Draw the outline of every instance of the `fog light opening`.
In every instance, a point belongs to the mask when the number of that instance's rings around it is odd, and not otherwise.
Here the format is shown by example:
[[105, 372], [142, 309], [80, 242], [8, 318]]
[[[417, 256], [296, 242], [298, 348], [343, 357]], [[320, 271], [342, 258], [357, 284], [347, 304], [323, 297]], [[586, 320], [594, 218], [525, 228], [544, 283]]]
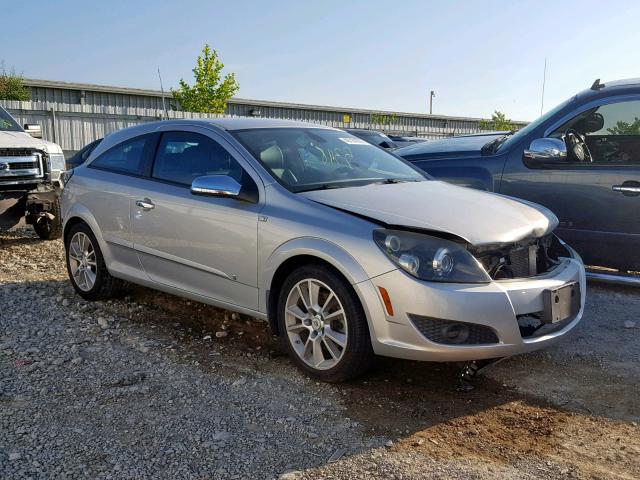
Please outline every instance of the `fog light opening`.
[[470, 334], [470, 330], [468, 326], [464, 324], [454, 324], [443, 327], [441, 332], [444, 339], [451, 343], [456, 344], [460, 344], [465, 343], [468, 339]]
[[393, 306], [389, 295], [387, 291], [384, 287], [378, 287], [387, 313], [389, 316], [393, 316], [394, 314]]

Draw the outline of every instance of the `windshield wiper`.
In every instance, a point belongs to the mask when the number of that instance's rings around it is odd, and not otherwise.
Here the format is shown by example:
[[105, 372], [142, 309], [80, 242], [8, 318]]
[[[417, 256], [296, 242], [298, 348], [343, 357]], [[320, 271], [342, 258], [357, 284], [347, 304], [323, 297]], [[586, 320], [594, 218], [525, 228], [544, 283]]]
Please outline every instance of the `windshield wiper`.
[[422, 180], [417, 179], [410, 179], [388, 178], [384, 178], [371, 183], [372, 184], [395, 184], [413, 182], [418, 182]]
[[312, 187], [295, 190], [295, 193], [299, 193], [311, 191], [322, 190], [333, 189], [342, 187], [342, 185], [336, 184], [331, 184], [327, 183], [325, 184], [317, 185]]
[[502, 144], [507, 140], [510, 135], [513, 135], [513, 131], [506, 134], [499, 136], [485, 144], [481, 149], [481, 154], [485, 155], [487, 154], [491, 154], [495, 153]]

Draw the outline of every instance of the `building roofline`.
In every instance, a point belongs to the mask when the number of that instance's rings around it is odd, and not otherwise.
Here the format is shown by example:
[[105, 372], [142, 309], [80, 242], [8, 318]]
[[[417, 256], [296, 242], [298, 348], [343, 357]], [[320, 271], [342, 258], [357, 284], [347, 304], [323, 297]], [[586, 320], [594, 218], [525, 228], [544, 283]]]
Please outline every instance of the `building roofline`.
[[[332, 106], [261, 100], [232, 97], [228, 103], [251, 105], [258, 107], [273, 107], [336, 112], [348, 114], [363, 114], [394, 115], [402, 117], [424, 118], [440, 120], [475, 121], [486, 120], [481, 118], [440, 115], [432, 115], [420, 113], [403, 112]], [[158, 97], [162, 97], [162, 91], [156, 90], [102, 85], [39, 79], [23, 78], [23, 84], [28, 87], [36, 87], [78, 90], [129, 95], [138, 95]], [[524, 125], [529, 122], [512, 120], [516, 124]], [[171, 96], [170, 92], [165, 92], [166, 98]]]

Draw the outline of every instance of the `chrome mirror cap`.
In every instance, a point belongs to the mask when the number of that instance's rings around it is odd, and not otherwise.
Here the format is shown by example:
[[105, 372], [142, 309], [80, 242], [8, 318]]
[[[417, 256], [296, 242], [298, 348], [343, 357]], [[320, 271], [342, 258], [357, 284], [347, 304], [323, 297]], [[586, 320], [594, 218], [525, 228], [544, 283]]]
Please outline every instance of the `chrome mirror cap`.
[[529, 148], [524, 153], [525, 157], [536, 160], [557, 161], [566, 161], [567, 153], [567, 149], [564, 141], [556, 138], [541, 138], [533, 140]]
[[204, 195], [224, 197], [239, 197], [242, 186], [233, 178], [226, 175], [206, 175], [194, 179], [191, 185], [191, 192], [196, 195]]

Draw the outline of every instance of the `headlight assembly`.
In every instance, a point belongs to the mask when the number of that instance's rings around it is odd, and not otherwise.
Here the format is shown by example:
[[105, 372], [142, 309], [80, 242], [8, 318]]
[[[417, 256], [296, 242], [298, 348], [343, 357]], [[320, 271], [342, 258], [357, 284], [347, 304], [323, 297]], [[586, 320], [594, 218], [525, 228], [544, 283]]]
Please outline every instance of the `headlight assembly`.
[[422, 280], [445, 282], [468, 283], [489, 283], [491, 279], [477, 260], [462, 246], [454, 242], [432, 236], [406, 231], [380, 229], [374, 231], [373, 238], [378, 247], [397, 265], [408, 273]]
[[62, 171], [66, 170], [65, 158], [63, 154], [49, 154], [50, 163], [51, 171]]

